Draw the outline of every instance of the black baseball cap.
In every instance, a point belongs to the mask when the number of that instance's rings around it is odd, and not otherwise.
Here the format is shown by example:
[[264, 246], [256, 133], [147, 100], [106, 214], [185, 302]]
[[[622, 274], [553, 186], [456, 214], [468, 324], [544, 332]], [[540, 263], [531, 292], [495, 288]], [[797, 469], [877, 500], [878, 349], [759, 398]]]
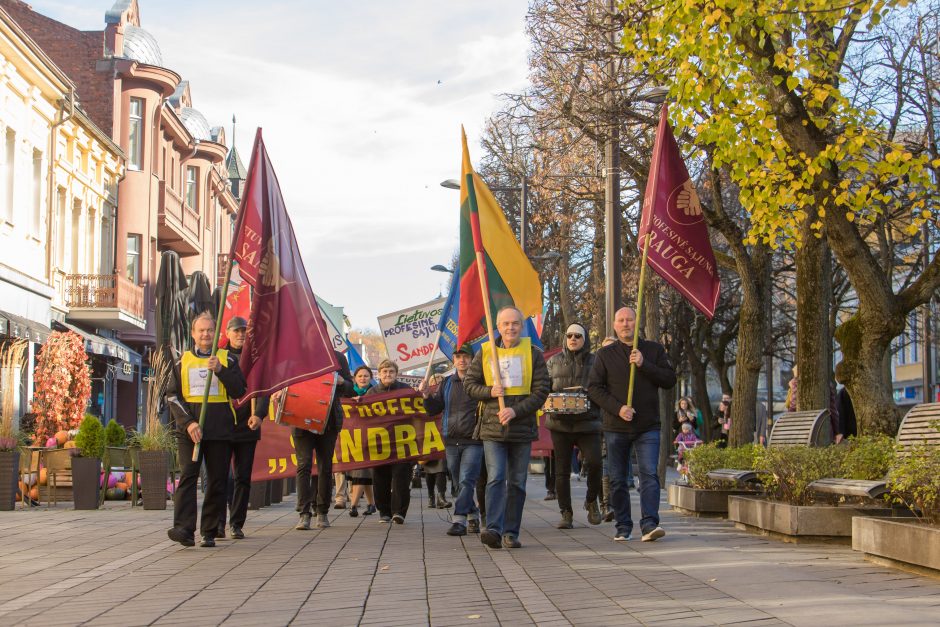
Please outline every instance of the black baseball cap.
[[471, 344], [465, 343], [459, 347], [454, 353], [463, 353], [473, 357], [474, 353]]
[[231, 330], [243, 328], [247, 328], [248, 324], [247, 320], [244, 318], [239, 316], [235, 316], [228, 321], [226, 328], [227, 330]]

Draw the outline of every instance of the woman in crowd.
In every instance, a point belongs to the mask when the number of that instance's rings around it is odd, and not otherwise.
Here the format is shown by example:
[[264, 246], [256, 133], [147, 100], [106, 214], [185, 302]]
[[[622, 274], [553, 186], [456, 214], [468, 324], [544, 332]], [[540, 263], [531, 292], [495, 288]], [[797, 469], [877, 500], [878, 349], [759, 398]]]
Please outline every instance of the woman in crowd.
[[678, 402], [677, 408], [675, 413], [674, 430], [674, 436], [679, 434], [682, 429], [682, 424], [687, 423], [691, 424], [693, 431], [699, 435], [700, 424], [702, 419], [700, 411], [696, 409], [690, 397], [682, 397]]
[[[374, 467], [372, 473], [375, 499], [382, 523], [390, 523], [403, 524], [410, 502], [410, 492], [413, 464], [409, 462], [395, 462]], [[408, 389], [409, 385], [397, 381], [398, 367], [393, 361], [386, 359], [379, 364], [378, 371], [379, 382], [366, 391], [365, 396], [401, 389]]]
[[[368, 504], [362, 515], [372, 515], [376, 510], [373, 489], [373, 480], [372, 469], [351, 470], [348, 474], [349, 481], [351, 486], [350, 499], [351, 508], [348, 514], [352, 517], [359, 516], [358, 503], [364, 493]], [[353, 375], [353, 395], [358, 398], [366, 394], [372, 386], [372, 372], [367, 366], [363, 365], [357, 368]]]

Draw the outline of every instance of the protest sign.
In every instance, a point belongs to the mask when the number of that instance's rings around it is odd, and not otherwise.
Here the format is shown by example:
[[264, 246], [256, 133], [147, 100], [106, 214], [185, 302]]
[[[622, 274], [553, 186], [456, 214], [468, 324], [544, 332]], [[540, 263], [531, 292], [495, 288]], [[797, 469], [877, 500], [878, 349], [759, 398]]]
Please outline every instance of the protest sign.
[[[426, 367], [434, 349], [438, 329], [437, 325], [440, 318], [445, 299], [441, 298], [424, 304], [387, 314], [378, 318], [378, 322], [383, 335], [389, 357], [398, 365], [400, 370], [405, 371]], [[437, 352], [434, 363], [448, 360], [447, 356]]]
[[[333, 458], [335, 472], [342, 472], [402, 461], [443, 459], [444, 445], [440, 429], [440, 418], [428, 417], [422, 396], [413, 390], [395, 390], [390, 392], [363, 397], [359, 400], [341, 398], [344, 421], [335, 446]], [[297, 461], [291, 429], [273, 423], [270, 417], [262, 428], [262, 436], [257, 446], [252, 473], [252, 481], [258, 481], [296, 476]]]

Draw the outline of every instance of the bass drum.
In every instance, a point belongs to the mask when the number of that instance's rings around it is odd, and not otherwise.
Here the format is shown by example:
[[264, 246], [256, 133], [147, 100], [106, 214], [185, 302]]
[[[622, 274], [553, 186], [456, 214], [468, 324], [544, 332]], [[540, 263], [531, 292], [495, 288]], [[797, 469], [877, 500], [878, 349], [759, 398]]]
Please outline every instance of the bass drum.
[[328, 421], [332, 404], [335, 398], [337, 376], [335, 372], [327, 374], [289, 386], [284, 392], [277, 394], [277, 398], [272, 400], [269, 409], [269, 416], [275, 423], [307, 430], [319, 434], [324, 433]]

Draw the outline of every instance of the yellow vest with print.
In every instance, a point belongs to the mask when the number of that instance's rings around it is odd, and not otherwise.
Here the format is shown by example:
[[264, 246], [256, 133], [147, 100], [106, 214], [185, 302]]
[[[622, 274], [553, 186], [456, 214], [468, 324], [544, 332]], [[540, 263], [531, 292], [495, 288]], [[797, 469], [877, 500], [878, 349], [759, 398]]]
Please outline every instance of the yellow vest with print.
[[[181, 384], [183, 397], [187, 402], [201, 404], [203, 399], [205, 384], [209, 372], [208, 365], [209, 357], [199, 357], [192, 351], [186, 351], [183, 355], [181, 361]], [[224, 385], [213, 372], [208, 403], [229, 403], [230, 400]], [[228, 350], [222, 349], [215, 354], [223, 365], [228, 365]]]
[[[500, 370], [500, 374], [503, 384], [505, 395], [510, 396], [527, 395], [531, 393], [532, 373], [532, 365], [531, 340], [527, 337], [522, 337], [517, 345], [511, 348], [501, 347], [497, 348]], [[484, 381], [487, 386], [493, 386], [493, 370], [491, 364], [492, 356], [492, 346], [490, 342], [482, 344], [482, 360]]]

